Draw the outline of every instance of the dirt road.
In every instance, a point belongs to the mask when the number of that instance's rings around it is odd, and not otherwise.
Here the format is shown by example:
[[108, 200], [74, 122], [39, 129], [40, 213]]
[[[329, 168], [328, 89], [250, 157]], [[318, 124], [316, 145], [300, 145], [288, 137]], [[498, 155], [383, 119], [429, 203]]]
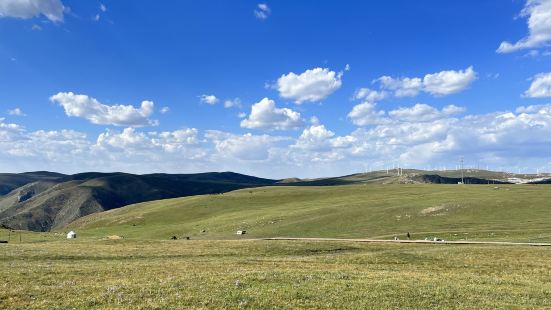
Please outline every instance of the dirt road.
[[302, 238], [280, 237], [274, 238], [264, 238], [261, 240], [285, 240], [308, 241], [336, 241], [355, 242], [378, 243], [402, 243], [425, 244], [442, 244], [465, 245], [506, 245], [510, 246], [514, 245], [519, 246], [550, 246], [551, 248], [551, 243], [541, 243], [519, 242], [511, 242], [489, 241], [440, 241], [418, 240], [392, 240], [370, 239], [352, 239], [330, 238]]

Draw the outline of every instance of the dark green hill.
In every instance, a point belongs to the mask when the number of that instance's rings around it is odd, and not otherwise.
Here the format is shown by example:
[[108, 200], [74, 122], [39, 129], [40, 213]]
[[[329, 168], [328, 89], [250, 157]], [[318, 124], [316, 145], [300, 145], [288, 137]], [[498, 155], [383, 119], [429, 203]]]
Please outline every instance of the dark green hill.
[[274, 184], [275, 180], [264, 179], [228, 172], [218, 173], [184, 174], [180, 175], [161, 174], [137, 175], [122, 173], [84, 173], [58, 178], [48, 182], [44, 181], [29, 183], [17, 188], [0, 198], [0, 224], [9, 228], [39, 231], [45, 231], [63, 226], [78, 218], [89, 214], [117, 208], [130, 204], [154, 200], [204, 194], [211, 194], [222, 193], [242, 188]]
[[13, 190], [17, 188], [33, 182], [40, 181], [49, 181], [58, 179], [64, 176], [63, 174], [41, 171], [36, 172], [28, 172], [19, 174], [5, 173], [0, 173], [0, 196], [6, 195]]

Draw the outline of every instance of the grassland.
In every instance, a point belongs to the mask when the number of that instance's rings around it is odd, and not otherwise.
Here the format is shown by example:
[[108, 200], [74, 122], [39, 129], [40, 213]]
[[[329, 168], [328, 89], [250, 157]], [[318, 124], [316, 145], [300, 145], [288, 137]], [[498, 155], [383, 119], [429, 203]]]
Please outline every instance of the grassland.
[[[345, 242], [238, 240], [231, 239], [285, 236], [295, 237], [390, 238], [410, 232], [413, 239], [436, 236], [451, 240], [497, 240], [539, 242], [551, 242], [551, 191], [547, 185], [394, 185], [371, 184], [321, 187], [269, 187], [240, 190], [220, 195], [207, 195], [142, 203], [81, 218], [65, 229], [50, 233], [12, 232], [10, 243], [0, 245], [0, 309], [307, 309], [387, 309], [391, 308], [434, 309], [551, 309], [551, 250], [547, 247], [481, 245], [371, 244]], [[65, 240], [64, 232], [70, 229], [77, 230], [78, 239]], [[235, 235], [236, 229], [246, 229], [250, 234], [243, 236]], [[174, 235], [180, 237], [189, 236], [192, 240], [167, 240]], [[0, 239], [7, 240], [8, 231], [0, 229]]]
[[210, 195], [164, 200], [134, 205], [84, 217], [71, 224], [68, 229], [75, 229], [82, 237], [103, 238], [110, 235], [141, 239], [167, 239], [173, 235], [180, 237], [188, 236], [194, 239], [228, 239], [243, 238], [235, 235], [235, 230], [244, 229], [248, 231], [247, 238], [277, 237], [322, 237], [391, 239], [394, 235], [403, 238], [408, 231], [415, 240], [435, 236], [450, 240], [497, 240], [535, 242], [551, 242], [551, 188], [546, 185], [438, 185], [422, 184], [414, 185], [370, 184], [357, 185], [314, 187], [269, 187], [240, 190], [220, 195]]
[[265, 241], [185, 241], [89, 240], [69, 240], [0, 245], [0, 309], [152, 309], [219, 308], [240, 309], [353, 308], [480, 309], [513, 308], [551, 308], [551, 253], [548, 249], [531, 247], [374, 244]]

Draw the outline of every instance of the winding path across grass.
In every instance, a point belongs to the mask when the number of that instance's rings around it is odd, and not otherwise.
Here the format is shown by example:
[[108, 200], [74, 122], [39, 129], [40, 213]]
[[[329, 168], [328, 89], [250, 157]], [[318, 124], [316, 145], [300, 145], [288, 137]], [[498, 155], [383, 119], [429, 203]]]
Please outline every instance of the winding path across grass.
[[338, 241], [355, 242], [378, 243], [403, 243], [426, 244], [446, 244], [465, 245], [463, 244], [472, 245], [505, 245], [512, 246], [510, 245], [525, 246], [550, 246], [551, 248], [551, 243], [541, 243], [519, 242], [486, 241], [441, 241], [419, 240], [393, 240], [371, 239], [353, 239], [331, 238], [303, 238], [281, 237], [274, 238], [264, 238], [261, 240], [272, 240], [311, 241]]

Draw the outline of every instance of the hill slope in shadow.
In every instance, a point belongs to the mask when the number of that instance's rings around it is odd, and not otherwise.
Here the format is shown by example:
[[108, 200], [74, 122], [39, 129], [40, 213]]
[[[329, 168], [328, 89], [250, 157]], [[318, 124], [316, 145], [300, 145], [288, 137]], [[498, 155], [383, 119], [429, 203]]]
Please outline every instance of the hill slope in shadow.
[[[236, 189], [274, 184], [275, 180], [264, 179], [228, 172], [177, 175], [163, 174], [138, 175], [119, 173], [85, 173], [67, 176], [63, 175], [55, 178], [27, 183], [13, 190], [0, 198], [0, 225], [11, 228], [38, 231], [46, 231], [64, 226], [78, 218], [90, 214], [121, 207], [130, 204], [154, 200], [204, 194], [214, 194], [228, 192]], [[20, 183], [24, 183], [25, 178], [21, 178]]]

